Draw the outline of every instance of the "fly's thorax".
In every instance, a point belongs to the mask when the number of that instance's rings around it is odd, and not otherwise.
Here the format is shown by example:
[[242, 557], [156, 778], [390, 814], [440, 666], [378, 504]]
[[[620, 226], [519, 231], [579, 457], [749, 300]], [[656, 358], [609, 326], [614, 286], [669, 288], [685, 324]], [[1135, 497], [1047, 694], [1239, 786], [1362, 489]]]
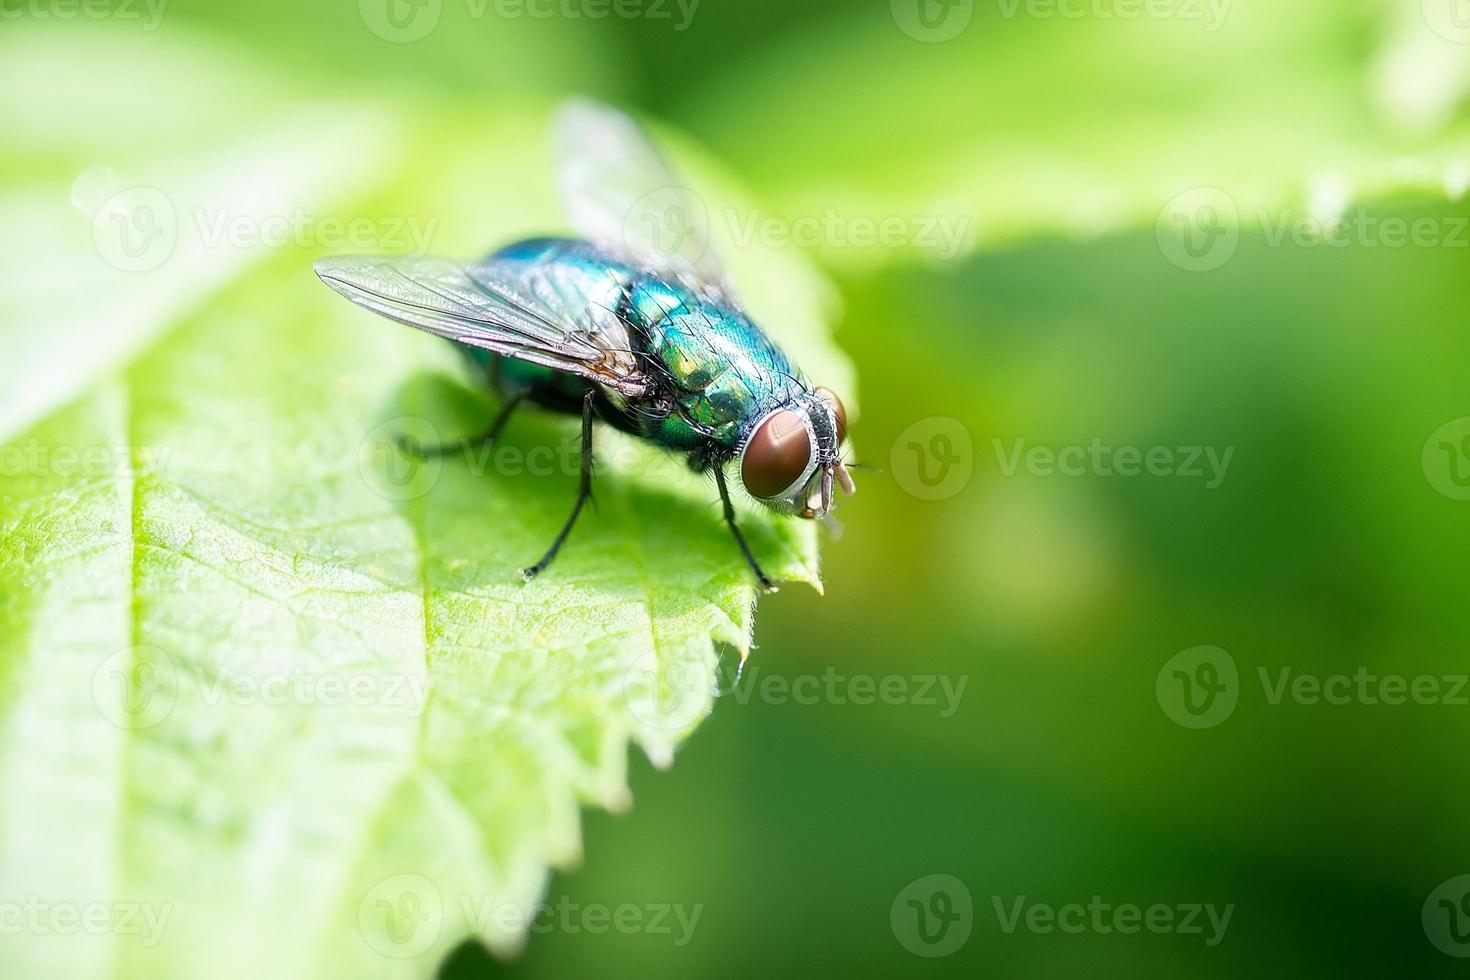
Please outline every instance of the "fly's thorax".
[[756, 325], [739, 311], [666, 280], [651, 277], [631, 285], [628, 309], [639, 325], [648, 359], [666, 382], [665, 388], [677, 407], [677, 416], [665, 422], [667, 445], [682, 444], [686, 440], [713, 441], [733, 451], [745, 427], [763, 404], [775, 403], [800, 391], [794, 370]]

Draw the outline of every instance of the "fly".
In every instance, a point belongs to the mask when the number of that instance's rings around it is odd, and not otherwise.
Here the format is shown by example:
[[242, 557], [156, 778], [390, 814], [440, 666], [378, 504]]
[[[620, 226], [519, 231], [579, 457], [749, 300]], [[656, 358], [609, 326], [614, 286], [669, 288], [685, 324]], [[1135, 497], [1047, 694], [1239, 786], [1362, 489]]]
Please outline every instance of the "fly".
[[725, 522], [764, 590], [775, 591], [736, 523], [725, 469], [732, 464], [743, 490], [772, 510], [806, 519], [823, 519], [834, 506], [834, 484], [850, 495], [855, 489], [839, 452], [846, 435], [846, 410], [835, 392], [814, 386], [745, 313], [699, 219], [704, 211], [633, 119], [604, 105], [574, 100], [561, 109], [553, 130], [558, 186], [579, 238], [540, 238], [517, 242], [469, 265], [432, 257], [338, 257], [317, 261], [314, 271], [333, 290], [373, 312], [445, 338], [458, 345], [501, 398], [502, 408], [482, 436], [416, 451], [436, 455], [495, 441], [518, 406], [528, 403], [581, 417], [580, 480], [572, 512], [544, 556], [520, 572], [527, 582], [549, 566], [570, 533], [591, 493], [593, 418], [672, 452], [683, 453], [694, 471], [712, 475], [719, 489]]

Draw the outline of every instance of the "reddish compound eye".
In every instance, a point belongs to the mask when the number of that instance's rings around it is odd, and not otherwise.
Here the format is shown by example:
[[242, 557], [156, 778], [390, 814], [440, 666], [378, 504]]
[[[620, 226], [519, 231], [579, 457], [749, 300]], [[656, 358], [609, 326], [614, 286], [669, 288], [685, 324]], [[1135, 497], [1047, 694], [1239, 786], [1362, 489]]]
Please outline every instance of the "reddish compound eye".
[[796, 413], [789, 410], [780, 410], [767, 417], [755, 431], [744, 451], [741, 464], [741, 479], [748, 492], [759, 498], [774, 498], [789, 490], [806, 470], [811, 460], [812, 446], [806, 427]]
[[833, 410], [836, 421], [836, 428], [837, 440], [839, 445], [845, 440], [847, 429], [847, 416], [845, 407], [839, 397], [829, 389], [824, 387], [816, 389], [816, 393], [830, 404]]

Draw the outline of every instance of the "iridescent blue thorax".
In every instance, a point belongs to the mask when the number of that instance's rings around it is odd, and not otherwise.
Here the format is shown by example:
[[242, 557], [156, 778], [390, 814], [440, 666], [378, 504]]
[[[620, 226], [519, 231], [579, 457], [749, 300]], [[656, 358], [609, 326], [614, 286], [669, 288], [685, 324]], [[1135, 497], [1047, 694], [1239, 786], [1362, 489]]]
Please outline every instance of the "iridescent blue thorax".
[[[587, 242], [565, 239], [532, 239], [501, 249], [484, 260], [499, 276], [523, 283], [552, 313], [590, 333], [608, 336], [625, 330], [625, 343], [655, 384], [647, 397], [630, 398], [603, 390], [605, 418], [612, 424], [671, 449], [691, 451], [717, 446], [726, 455], [733, 453], [764, 413], [812, 392], [811, 385], [745, 314], [721, 298], [614, 259]], [[487, 368], [501, 390], [530, 391], [536, 399], [553, 407], [572, 409], [589, 383], [572, 375], [467, 347], [465, 353]]]

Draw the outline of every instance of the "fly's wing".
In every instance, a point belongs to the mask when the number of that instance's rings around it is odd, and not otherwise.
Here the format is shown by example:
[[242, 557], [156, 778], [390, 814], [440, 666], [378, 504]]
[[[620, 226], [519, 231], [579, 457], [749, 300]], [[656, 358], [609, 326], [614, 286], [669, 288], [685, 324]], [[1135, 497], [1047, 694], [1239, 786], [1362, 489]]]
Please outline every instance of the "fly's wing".
[[470, 267], [434, 257], [341, 257], [319, 260], [314, 267], [317, 274], [332, 289], [361, 306], [392, 319], [453, 341], [586, 378], [632, 398], [648, 392], [651, 380], [640, 371], [625, 335], [609, 328], [608, 324], [578, 323], [551, 311], [518, 276], [492, 262]]
[[559, 191], [571, 222], [577, 233], [612, 254], [733, 302], [736, 292], [710, 242], [709, 212], [702, 199], [681, 181], [639, 124], [622, 112], [605, 105], [585, 100], [570, 100], [561, 107], [553, 127], [553, 147]]

